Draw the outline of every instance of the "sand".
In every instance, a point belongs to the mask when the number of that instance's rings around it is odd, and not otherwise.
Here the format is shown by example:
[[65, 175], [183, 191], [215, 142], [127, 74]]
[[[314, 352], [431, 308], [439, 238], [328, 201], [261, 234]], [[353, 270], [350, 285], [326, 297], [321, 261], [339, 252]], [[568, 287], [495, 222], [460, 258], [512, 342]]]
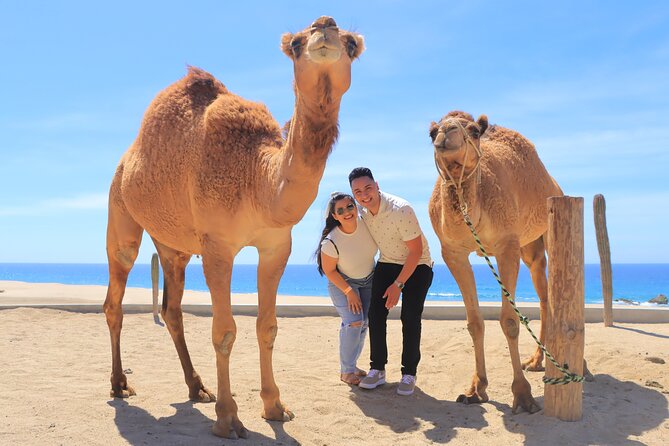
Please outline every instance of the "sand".
[[[139, 445], [302, 444], [306, 445], [377, 444], [528, 444], [669, 445], [669, 365], [654, 358], [669, 362], [669, 324], [619, 324], [609, 329], [600, 324], [586, 324], [586, 357], [596, 380], [584, 384], [583, 420], [576, 422], [563, 422], [543, 414], [511, 413], [511, 368], [505, 340], [497, 321], [486, 321], [486, 353], [490, 402], [466, 407], [453, 401], [468, 385], [474, 366], [472, 344], [464, 321], [424, 320], [422, 350], [416, 394], [404, 398], [394, 393], [400, 376], [400, 321], [389, 322], [389, 384], [372, 392], [350, 387], [338, 380], [338, 318], [328, 316], [280, 317], [274, 359], [275, 376], [284, 402], [297, 416], [288, 423], [267, 422], [260, 417], [259, 375], [254, 316], [236, 316], [238, 334], [231, 358], [231, 379], [240, 417], [250, 431], [249, 440], [228, 441], [212, 436], [210, 429], [215, 418], [214, 405], [189, 402], [178, 358], [166, 328], [155, 324], [150, 313], [126, 314], [122, 336], [123, 365], [138, 395], [126, 400], [109, 398], [111, 358], [107, 326], [103, 314], [23, 307], [0, 310], [0, 367], [3, 384], [0, 393], [0, 444], [43, 445]], [[184, 314], [184, 326], [194, 365], [209, 388], [216, 388], [215, 358], [210, 340], [211, 317]], [[33, 285], [32, 299], [21, 295], [16, 282], [1, 282], [0, 304], [13, 300], [34, 304], [34, 287], [41, 287], [39, 295], [52, 302], [60, 287], [52, 285]], [[536, 400], [543, 406], [543, 373], [527, 373]], [[526, 357], [535, 349], [529, 334], [520, 333], [521, 356]], [[369, 351], [366, 347], [359, 365], [365, 367]], [[58, 299], [68, 299], [67, 292]]]

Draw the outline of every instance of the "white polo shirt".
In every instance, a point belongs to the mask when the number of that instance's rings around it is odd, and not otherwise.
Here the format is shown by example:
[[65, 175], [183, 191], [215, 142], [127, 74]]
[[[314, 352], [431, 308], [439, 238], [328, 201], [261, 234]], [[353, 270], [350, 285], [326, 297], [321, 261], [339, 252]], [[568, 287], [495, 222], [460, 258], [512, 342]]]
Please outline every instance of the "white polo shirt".
[[340, 272], [353, 279], [363, 279], [370, 275], [375, 266], [375, 256], [378, 250], [377, 246], [368, 229], [365, 223], [359, 219], [356, 230], [350, 234], [343, 232], [339, 227], [335, 227], [321, 244], [321, 251], [327, 255], [337, 259], [337, 266]]
[[423, 234], [414, 211], [409, 203], [403, 199], [380, 191], [380, 206], [377, 215], [373, 215], [367, 209], [359, 207], [360, 213], [380, 251], [379, 262], [391, 263], [403, 265], [408, 257], [409, 250], [405, 242], [421, 236], [423, 248], [418, 264], [433, 265], [427, 241]]

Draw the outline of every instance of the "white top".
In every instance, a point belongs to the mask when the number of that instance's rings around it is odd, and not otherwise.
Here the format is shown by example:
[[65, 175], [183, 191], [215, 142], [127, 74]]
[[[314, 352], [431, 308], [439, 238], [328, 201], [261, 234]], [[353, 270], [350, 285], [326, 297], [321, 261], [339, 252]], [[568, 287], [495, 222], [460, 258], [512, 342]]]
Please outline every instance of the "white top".
[[374, 270], [375, 264], [374, 258], [378, 250], [377, 246], [368, 229], [365, 223], [359, 219], [356, 230], [350, 234], [346, 234], [338, 227], [332, 230], [325, 240], [321, 244], [321, 251], [327, 255], [337, 259], [337, 266], [339, 271], [350, 278], [357, 279], [361, 279], [367, 277]]
[[380, 191], [380, 206], [377, 215], [373, 215], [367, 209], [359, 208], [362, 218], [365, 222], [374, 240], [378, 246], [381, 254], [379, 262], [399, 264], [403, 266], [410, 252], [405, 242], [421, 236], [423, 248], [418, 264], [433, 265], [427, 241], [423, 234], [414, 211], [409, 203], [403, 199]]

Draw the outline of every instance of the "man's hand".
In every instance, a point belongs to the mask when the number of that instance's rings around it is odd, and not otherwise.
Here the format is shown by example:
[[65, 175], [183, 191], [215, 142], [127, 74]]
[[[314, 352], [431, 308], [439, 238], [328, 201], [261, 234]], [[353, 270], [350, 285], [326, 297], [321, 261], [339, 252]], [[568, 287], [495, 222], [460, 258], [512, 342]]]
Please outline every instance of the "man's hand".
[[388, 310], [394, 307], [398, 304], [400, 298], [401, 290], [393, 282], [387, 289], [383, 297], [386, 301], [385, 306]]

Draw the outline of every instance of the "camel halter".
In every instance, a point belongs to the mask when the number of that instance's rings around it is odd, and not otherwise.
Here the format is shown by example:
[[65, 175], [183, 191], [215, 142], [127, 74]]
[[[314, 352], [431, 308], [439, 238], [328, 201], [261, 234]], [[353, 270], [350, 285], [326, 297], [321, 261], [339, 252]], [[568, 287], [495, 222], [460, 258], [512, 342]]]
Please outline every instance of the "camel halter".
[[[457, 183], [447, 168], [442, 171], [438, 162], [436, 148], [434, 154], [437, 171], [447, 187], [454, 187], [456, 192], [459, 206], [465, 222], [496, 280], [501, 288], [503, 296], [509, 301], [521, 324], [523, 324], [546, 357], [562, 374], [562, 378], [549, 378], [544, 376], [542, 380], [547, 385], [562, 385], [583, 382], [585, 377], [569, 371], [568, 363], [559, 364], [537, 337], [529, 325], [530, 320], [519, 311], [514, 300], [502, 281], [480, 240], [469, 215], [467, 204], [464, 199], [462, 184], [477, 173], [477, 185], [481, 182], [480, 162], [482, 155], [481, 147], [476, 145], [457, 119], [450, 118], [444, 122], [455, 123], [462, 134], [467, 145], [461, 173]], [[469, 149], [471, 145], [479, 156], [474, 170], [464, 177], [464, 167], [467, 161]], [[448, 177], [444, 175], [444, 170]]]
[[[450, 118], [443, 122], [455, 124], [457, 128], [461, 133], [466, 144], [464, 160], [462, 164], [462, 170], [457, 183], [446, 166], [443, 170], [439, 164], [436, 147], [434, 153], [434, 160], [437, 171], [447, 187], [454, 187], [461, 205], [466, 211], [467, 205], [464, 200], [463, 193], [462, 184], [475, 174], [477, 175], [477, 184], [481, 183], [481, 173], [480, 164], [482, 156], [482, 152], [479, 145], [475, 144], [471, 137], [466, 131], [458, 119]], [[478, 157], [474, 169], [464, 178], [465, 168], [469, 155], [469, 149], [470, 145], [475, 150]]]

